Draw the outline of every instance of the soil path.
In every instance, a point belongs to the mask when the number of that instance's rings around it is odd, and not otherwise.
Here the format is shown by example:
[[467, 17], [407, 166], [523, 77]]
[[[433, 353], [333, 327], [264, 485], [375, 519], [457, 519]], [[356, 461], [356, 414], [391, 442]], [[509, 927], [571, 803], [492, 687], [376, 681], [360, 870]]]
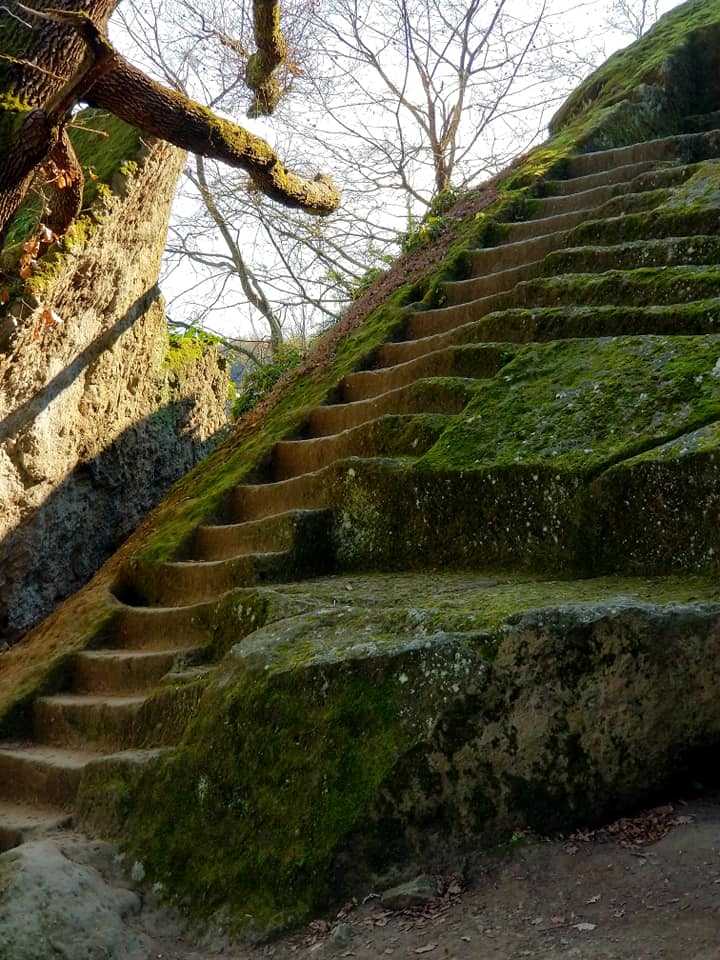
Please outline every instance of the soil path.
[[[316, 922], [300, 934], [264, 947], [224, 948], [219, 943], [200, 950], [180, 941], [155, 940], [157, 960], [208, 960], [219, 956], [234, 960], [259, 960], [263, 958], [332, 957], [368, 960], [381, 957], [468, 960], [636, 960], [720, 960], [720, 797], [673, 807], [665, 807], [596, 834], [560, 842], [526, 843], [478, 864], [473, 881], [461, 891], [459, 881], [445, 877], [446, 894], [425, 908], [402, 912], [387, 911], [375, 897], [329, 923]], [[663, 833], [662, 838], [644, 846], [641, 841]]]

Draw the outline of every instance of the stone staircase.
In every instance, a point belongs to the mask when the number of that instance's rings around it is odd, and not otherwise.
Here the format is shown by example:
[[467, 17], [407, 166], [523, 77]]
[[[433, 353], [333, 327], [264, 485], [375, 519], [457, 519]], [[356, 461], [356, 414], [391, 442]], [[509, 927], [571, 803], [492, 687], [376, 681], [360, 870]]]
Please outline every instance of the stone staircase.
[[[712, 266], [720, 260], [720, 231], [698, 235], [694, 220], [671, 237], [636, 236], [631, 215], [656, 208], [693, 175], [699, 162], [720, 156], [720, 134], [709, 119], [696, 118], [691, 129], [705, 131], [575, 157], [567, 163], [564, 179], [546, 180], [527, 220], [506, 224], [503, 244], [473, 252], [470, 279], [446, 284], [446, 306], [409, 312], [403, 339], [380, 346], [363, 370], [352, 373], [339, 384], [333, 401], [310, 412], [303, 437], [277, 443], [261, 481], [236, 487], [222, 522], [199, 526], [189, 556], [158, 567], [150, 595], [118, 594], [118, 615], [101, 648], [76, 653], [67, 668], [63, 693], [38, 697], [27, 711], [26, 740], [0, 744], [0, 850], [69, 823], [83, 769], [113, 755], [138, 763], [170, 745], [183, 729], [155, 728], [148, 705], [159, 690], [174, 691], [209, 668], [208, 637], [199, 624], [203, 607], [234, 587], [315, 576], [335, 570], [330, 538], [325, 536], [333, 503], [324, 471], [332, 464], [377, 458], [418, 458], [432, 446], [450, 417], [462, 410], [479, 380], [495, 376], [520, 342], [576, 336], [582, 324], [592, 324], [592, 335], [668, 332], [686, 304], [720, 298], [720, 283]], [[665, 310], [648, 309], [647, 280], [662, 270]], [[695, 310], [692, 330], [685, 325], [674, 332], [692, 333], [712, 331], [712, 316]], [[418, 427], [415, 414], [435, 415]]]

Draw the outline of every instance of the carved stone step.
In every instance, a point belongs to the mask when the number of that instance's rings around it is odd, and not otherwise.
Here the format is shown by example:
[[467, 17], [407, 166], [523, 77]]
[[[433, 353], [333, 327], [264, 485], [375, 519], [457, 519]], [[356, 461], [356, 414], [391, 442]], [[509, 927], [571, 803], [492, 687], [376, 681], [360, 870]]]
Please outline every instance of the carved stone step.
[[406, 335], [408, 339], [426, 338], [432, 335], [453, 329], [479, 319], [487, 314], [513, 306], [516, 302], [516, 287], [509, 291], [489, 296], [476, 300], [447, 307], [420, 311], [410, 314], [406, 326]]
[[565, 246], [570, 235], [570, 230], [561, 230], [553, 234], [515, 242], [509, 242], [496, 246], [470, 251], [470, 272], [473, 277], [507, 270], [524, 266], [543, 259], [547, 254]]
[[680, 265], [675, 267], [665, 267], [635, 270], [608, 270], [598, 274], [574, 273], [551, 277], [543, 277], [520, 283], [509, 292], [449, 307], [417, 312], [410, 315], [406, 327], [408, 339], [425, 338], [460, 327], [494, 313], [504, 312], [514, 307], [526, 309], [555, 306], [586, 306], [590, 305], [623, 307], [642, 306], [652, 294], [651, 302], [680, 304], [720, 296], [720, 281], [716, 270], [711, 266]]
[[166, 607], [124, 606], [120, 610], [111, 635], [104, 640], [103, 646], [112, 646], [121, 649], [137, 650], [141, 649], [145, 651], [190, 648], [205, 645], [210, 638], [207, 624], [209, 620], [212, 603], [200, 603], [180, 607], [172, 606]]
[[279, 482], [254, 485], [240, 485], [233, 493], [233, 512], [238, 520], [256, 520], [297, 510], [315, 510], [325, 508], [328, 504], [329, 491], [320, 474], [312, 473]]
[[429, 413], [459, 413], [467, 403], [472, 381], [465, 379], [455, 379], [421, 380], [371, 399], [348, 403], [329, 404], [315, 408], [310, 414], [307, 423], [308, 433], [313, 436], [333, 435], [388, 414]]
[[559, 180], [546, 180], [543, 184], [543, 188], [547, 196], [568, 196], [578, 193], [584, 193], [591, 190], [620, 183], [625, 183], [644, 173], [648, 172], [656, 168], [657, 164], [653, 159], [635, 163], [625, 164], [582, 176]]
[[570, 159], [566, 171], [569, 179], [587, 175], [623, 165], [652, 161], [656, 163], [669, 160], [682, 160], [685, 164], [720, 157], [720, 130], [712, 130], [707, 132], [686, 134], [637, 143], [624, 147], [578, 155]]
[[95, 750], [115, 750], [142, 745], [147, 736], [147, 731], [139, 730], [138, 717], [148, 698], [144, 695], [108, 696], [88, 696], [69, 694], [57, 695], [37, 698], [33, 704], [33, 731], [37, 743], [76, 749], [89, 747]]
[[688, 237], [673, 237], [654, 240], [641, 240], [602, 246], [587, 245], [562, 248], [552, 251], [543, 259], [518, 267], [443, 285], [448, 304], [452, 306], [511, 290], [516, 284], [538, 277], [577, 272], [601, 272], [612, 269], [630, 269], [642, 267], [689, 264], [701, 265], [717, 263], [720, 259], [720, 240], [714, 236], [692, 235]]
[[602, 209], [599, 205], [588, 209], [582, 209], [547, 217], [514, 222], [507, 224], [507, 235], [508, 243], [513, 243], [525, 240], [549, 236], [562, 231], [568, 231], [584, 221], [597, 218], [596, 214]]
[[618, 183], [605, 184], [586, 190], [562, 195], [541, 197], [537, 202], [538, 217], [550, 217], [579, 210], [594, 209], [613, 198], [632, 191], [632, 181], [622, 181]]
[[88, 650], [74, 655], [72, 666], [72, 690], [76, 693], [135, 693], [156, 686], [164, 675], [200, 652], [200, 647], [181, 647], [167, 650]]
[[493, 376], [508, 359], [506, 353], [496, 347], [466, 346], [446, 348], [396, 366], [357, 372], [346, 377], [341, 384], [342, 397], [349, 402], [353, 402], [382, 394], [412, 383], [422, 378], [449, 376], [478, 379]]
[[628, 145], [628, 146], [576, 155], [569, 160], [566, 170], [567, 176], [571, 179], [623, 166], [645, 162], [658, 162], [674, 159], [682, 155], [682, 142], [688, 138], [684, 136], [673, 136]]
[[98, 759], [100, 755], [97, 751], [62, 749], [44, 745], [0, 744], [0, 798], [21, 803], [48, 804], [65, 809], [72, 805], [85, 767], [90, 763]]
[[72, 822], [72, 815], [54, 808], [17, 804], [0, 801], [0, 853], [24, 843], [40, 838], [59, 829], [68, 828]]
[[146, 596], [149, 603], [158, 604], [163, 607], [193, 605], [200, 601], [218, 597], [231, 590], [293, 575], [293, 550], [244, 555], [218, 560], [194, 560], [170, 562], [159, 564], [154, 568], [152, 583], [147, 585]]
[[273, 475], [275, 480], [283, 480], [319, 470], [333, 462], [352, 456], [371, 457], [376, 456], [419, 455], [430, 448], [443, 428], [442, 424], [450, 418], [439, 413], [433, 417], [434, 429], [425, 424], [422, 430], [412, 430], [415, 419], [412, 415], [388, 415], [331, 436], [301, 440], [283, 441], [276, 444], [273, 451]]
[[720, 332], [720, 302], [716, 299], [668, 305], [661, 307], [574, 306], [523, 308], [513, 308], [488, 314], [480, 319], [438, 334], [424, 338], [387, 344], [378, 355], [378, 362], [392, 363], [448, 345], [498, 341], [516, 343], [523, 343], [570, 338], [632, 335], [699, 334]]
[[543, 260], [538, 260], [524, 265], [464, 280], [445, 283], [443, 286], [448, 306], [452, 306], [493, 295], [508, 292], [519, 282], [532, 279], [543, 274]]
[[200, 526], [196, 532], [193, 553], [197, 560], [218, 560], [239, 556], [245, 553], [274, 552], [290, 550], [295, 540], [297, 526], [304, 518], [304, 511], [292, 511], [282, 515], [257, 521]]

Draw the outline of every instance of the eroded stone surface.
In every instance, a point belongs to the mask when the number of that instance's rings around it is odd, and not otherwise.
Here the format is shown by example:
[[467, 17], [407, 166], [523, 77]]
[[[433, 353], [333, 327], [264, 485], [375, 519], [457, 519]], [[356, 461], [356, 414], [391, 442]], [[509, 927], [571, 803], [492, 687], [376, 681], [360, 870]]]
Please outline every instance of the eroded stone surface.
[[[134, 931], [126, 921], [141, 911], [141, 896], [122, 881], [120, 871], [114, 861], [115, 851], [106, 844], [69, 840], [63, 842], [44, 840], [28, 843], [0, 855], [0, 956], [5, 960], [147, 960], [151, 941], [142, 933]], [[103, 878], [103, 872], [114, 874], [114, 884]]]

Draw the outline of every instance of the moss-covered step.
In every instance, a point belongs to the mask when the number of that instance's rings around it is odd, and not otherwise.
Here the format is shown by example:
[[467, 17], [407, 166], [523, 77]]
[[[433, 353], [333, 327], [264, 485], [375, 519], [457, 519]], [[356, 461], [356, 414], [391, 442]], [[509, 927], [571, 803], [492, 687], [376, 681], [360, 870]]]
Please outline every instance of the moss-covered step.
[[476, 383], [469, 378], [437, 377], [419, 380], [377, 397], [350, 403], [330, 403], [313, 409], [307, 415], [305, 427], [310, 436], [325, 436], [334, 435], [386, 415], [417, 414], [458, 414], [466, 404]]
[[421, 468], [465, 471], [482, 466], [545, 465], [563, 472], [573, 468], [585, 477], [720, 418], [720, 335], [707, 335], [694, 337], [646, 336], [555, 341], [524, 346], [496, 378], [480, 382], [462, 417], [455, 419], [420, 463]]
[[659, 162], [678, 159], [686, 163], [695, 163], [720, 156], [720, 130], [713, 130], [708, 132], [681, 134], [675, 136], [637, 142], [625, 147], [619, 147], [575, 155], [567, 161], [565, 172], [568, 179], [586, 176], [613, 168], [618, 168], [647, 161]]
[[715, 266], [697, 266], [692, 264], [657, 268], [647, 267], [624, 270], [607, 270], [601, 273], [575, 273], [538, 277], [518, 283], [510, 291], [447, 307], [419, 311], [409, 315], [406, 330], [408, 339], [423, 338], [454, 329], [493, 313], [515, 307], [528, 307], [599, 305], [629, 306], [678, 304], [717, 297], [720, 292], [720, 270]]
[[625, 270], [607, 270], [602, 273], [577, 273], [538, 278], [518, 284], [512, 292], [517, 306], [589, 305], [640, 306], [650, 304], [657, 306], [716, 298], [720, 292], [720, 268], [715, 264], [708, 266], [691, 264], [665, 267], [643, 267]]
[[165, 675], [185, 664], [193, 662], [202, 654], [202, 647], [188, 646], [157, 650], [86, 650], [75, 655], [72, 662], [70, 690], [79, 694], [94, 693], [137, 693], [157, 685]]
[[144, 745], [148, 733], [140, 727], [139, 718], [148, 699], [148, 694], [102, 695], [59, 694], [35, 699], [33, 707], [33, 732], [36, 742], [46, 745], [75, 749], [113, 750]]
[[[105, 629], [99, 632], [91, 648], [154, 651], [183, 648], [206, 648], [211, 638], [210, 624], [214, 603], [200, 603], [178, 607], [156, 607], [134, 606], [113, 601], [114, 616]], [[134, 602], [138, 603], [139, 597], [133, 594], [130, 578], [126, 577], [116, 583], [115, 589], [121, 596], [130, 594]]]
[[613, 199], [628, 194], [639, 196], [642, 192], [675, 186], [692, 176], [697, 166], [682, 164], [677, 161], [669, 161], [647, 169], [638, 171], [630, 180], [608, 183], [586, 190], [554, 194], [555, 186], [552, 182], [539, 184], [538, 188], [541, 198], [532, 202], [537, 216], [549, 216], [582, 209], [594, 209], [607, 203]]
[[415, 415], [387, 415], [332, 436], [282, 441], [275, 445], [272, 456], [271, 477], [275, 480], [282, 480], [320, 469], [337, 460], [352, 456], [369, 457], [384, 456], [419, 455], [429, 449], [447, 426], [450, 418], [448, 414], [419, 414]]
[[294, 544], [306, 541], [312, 537], [311, 530], [322, 530], [329, 521], [327, 511], [318, 510], [293, 510], [256, 521], [233, 523], [209, 523], [198, 526], [189, 555], [196, 560], [220, 560], [238, 556], [247, 553], [263, 553], [289, 551]]
[[[530, 264], [565, 246], [620, 243], [627, 240], [688, 236], [694, 234], [713, 234], [717, 232], [717, 210], [720, 205], [718, 160], [709, 159], [674, 169], [651, 172], [648, 176], [656, 178], [660, 176], [677, 177], [679, 181], [669, 194], [661, 190], [622, 196], [608, 202], [596, 217], [580, 219], [578, 225], [527, 240], [487, 247], [470, 253], [470, 276], [480, 276]], [[703, 141], [703, 150], [712, 158], [717, 154], [719, 134], [714, 133], [708, 141]], [[510, 224], [503, 226], [503, 238], [508, 239]]]
[[[642, 335], [694, 335], [720, 332], [720, 299], [713, 299], [661, 306], [586, 306], [540, 307], [513, 309], [492, 313], [477, 321], [427, 339], [438, 342], [512, 341], [519, 343], [538, 342], [568, 338], [607, 337]], [[407, 350], [421, 351], [432, 348], [433, 344], [424, 340], [408, 341]]]
[[425, 355], [419, 358], [391, 367], [371, 369], [350, 374], [340, 384], [340, 397], [343, 402], [351, 403], [388, 393], [423, 379], [442, 377], [457, 377], [467, 379], [482, 379], [494, 375], [512, 358], [514, 350], [513, 346], [479, 345], [451, 346]]
[[445, 332], [418, 339], [387, 343], [376, 352], [375, 364], [379, 366], [403, 362], [452, 344], [487, 342], [503, 342], [526, 343], [562, 339], [646, 334], [693, 335], [720, 332], [720, 300], [714, 298], [683, 304], [641, 307], [625, 306], [582, 306], [511, 308], [493, 313]]
[[555, 179], [551, 176], [544, 179], [538, 189], [543, 197], [568, 197], [576, 193], [585, 193], [589, 191], [626, 183], [630, 182], [642, 174], [654, 171], [658, 166], [658, 161], [652, 160], [646, 160], [635, 163], [622, 164], [601, 172], [579, 177], [567, 179]]
[[720, 259], [720, 242], [716, 236], [693, 235], [688, 237], [672, 237], [655, 240], [642, 240], [608, 246], [597, 245], [562, 248], [550, 253], [542, 260], [509, 270], [445, 284], [443, 288], [448, 305], [454, 305], [513, 289], [518, 283], [541, 277], [556, 276], [567, 273], [598, 273], [614, 269], [632, 269], [640, 267], [717, 264]]
[[401, 865], [416, 870], [451, 863], [467, 843], [496, 843], [518, 829], [554, 830], [608, 816], [651, 795], [693, 764], [693, 750], [720, 742], [719, 593], [716, 581], [698, 579], [545, 582], [499, 574], [343, 576], [289, 587], [290, 596], [312, 604], [307, 613], [261, 627], [233, 649], [219, 677], [208, 686], [180, 745], [136, 780], [89, 771], [81, 786], [80, 809], [87, 824], [124, 822], [130, 855], [197, 915], [208, 917], [221, 908], [231, 924], [257, 936], [296, 922], [352, 891], [360, 894]]
[[[549, 253], [566, 245], [571, 234], [571, 230], [560, 230], [554, 233], [520, 241], [503, 243], [501, 239], [497, 245], [469, 251], [468, 255], [469, 267], [469, 276], [476, 276], [508, 270], [541, 260]], [[506, 235], [504, 225], [502, 233]]]
[[[314, 537], [308, 542], [294, 541], [290, 549], [283, 551], [234, 555], [225, 559], [171, 561], [144, 569], [135, 582], [143, 603], [165, 606], [177, 606], [194, 605], [203, 600], [215, 598], [239, 586], [248, 586], [258, 583], [316, 575], [326, 571], [333, 562], [332, 551], [319, 552], [309, 547], [317, 541], [317, 531], [313, 531]], [[312, 506], [325, 506], [321, 493], [305, 497], [302, 504], [291, 503], [292, 507], [306, 507], [305, 500], [313, 500]], [[240, 491], [253, 490], [253, 487], [240, 487], [236, 496], [238, 502], [245, 503], [245, 496], [241, 496]], [[323, 510], [315, 510], [313, 515], [325, 518]], [[243, 505], [243, 513], [248, 509]]]
[[348, 457], [314, 473], [308, 473], [285, 480], [262, 484], [242, 484], [233, 491], [230, 509], [237, 520], [256, 520], [296, 510], [315, 510], [331, 506], [336, 500], [333, 479], [349, 471], [352, 476], [366, 464], [381, 463], [400, 463], [406, 466], [414, 462], [414, 458], [370, 458]]
[[588, 492], [598, 507], [588, 519], [587, 542], [596, 552], [599, 569], [609, 569], [619, 553], [628, 569], [668, 569], [672, 566], [682, 566], [687, 569], [717, 568], [720, 551], [720, 423], [715, 422], [683, 432], [651, 450], [623, 461], [600, 475]]
[[542, 259], [490, 273], [485, 273], [479, 276], [472, 276], [466, 279], [457, 281], [451, 281], [443, 285], [443, 294], [447, 305], [451, 306], [510, 291], [518, 283], [543, 275], [543, 267], [548, 257]]
[[603, 219], [639, 211], [651, 210], [669, 197], [670, 189], [657, 189], [644, 193], [626, 193], [595, 206], [545, 217], [539, 217], [508, 224], [506, 230], [507, 242], [516, 242], [570, 230], [589, 219]]
[[716, 236], [693, 235], [684, 237], [673, 237], [654, 240], [643, 240], [608, 246], [571, 247], [549, 254], [543, 262], [543, 275], [554, 276], [569, 273], [599, 273], [609, 270], [629, 269], [671, 266], [707, 266], [720, 264], [720, 238]]

